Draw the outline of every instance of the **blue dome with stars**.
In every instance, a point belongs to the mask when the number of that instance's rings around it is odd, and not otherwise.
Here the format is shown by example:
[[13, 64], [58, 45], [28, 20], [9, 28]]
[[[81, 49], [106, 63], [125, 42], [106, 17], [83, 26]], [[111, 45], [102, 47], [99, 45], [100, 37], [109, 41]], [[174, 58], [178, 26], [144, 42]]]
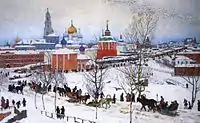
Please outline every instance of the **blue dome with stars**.
[[63, 36], [63, 39], [61, 41], [61, 45], [66, 45], [67, 43], [67, 42]]
[[82, 44], [79, 49], [80, 52], [84, 52], [85, 50], [85, 48]]

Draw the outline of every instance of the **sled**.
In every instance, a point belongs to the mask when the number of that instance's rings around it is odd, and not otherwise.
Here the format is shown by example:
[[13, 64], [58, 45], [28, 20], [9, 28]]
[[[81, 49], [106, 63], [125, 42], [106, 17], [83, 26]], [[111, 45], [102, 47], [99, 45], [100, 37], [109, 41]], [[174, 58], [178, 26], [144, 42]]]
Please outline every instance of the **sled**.
[[172, 111], [165, 109], [166, 110], [162, 109], [160, 112], [161, 114], [171, 116], [178, 116], [179, 115], [177, 111], [177, 110]]

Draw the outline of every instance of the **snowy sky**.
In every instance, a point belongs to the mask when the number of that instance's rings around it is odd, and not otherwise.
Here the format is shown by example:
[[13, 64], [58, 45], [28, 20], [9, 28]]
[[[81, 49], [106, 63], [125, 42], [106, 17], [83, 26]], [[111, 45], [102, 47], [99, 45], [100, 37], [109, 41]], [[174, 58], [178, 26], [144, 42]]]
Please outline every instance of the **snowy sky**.
[[[113, 35], [117, 36], [124, 31], [128, 24], [130, 20], [131, 16], [130, 12], [127, 6], [121, 5], [105, 4], [103, 0], [0, 0], [0, 38], [1, 44], [6, 40], [11, 40], [17, 36], [24, 38], [38, 38], [43, 36], [44, 20], [44, 15], [48, 6], [52, 17], [52, 22], [54, 30], [61, 35], [70, 25], [70, 20], [74, 20], [74, 24], [77, 28], [81, 28], [81, 32], [83, 33], [85, 40], [89, 40], [94, 38], [94, 33], [97, 37], [101, 33], [107, 19], [110, 20], [110, 29]], [[165, 8], [165, 9], [174, 10], [183, 14], [188, 14], [192, 15], [192, 20], [190, 19], [185, 20], [181, 19], [165, 19], [160, 21], [155, 35], [155, 41], [159, 41], [169, 39], [177, 39], [187, 37], [196, 37], [200, 40], [200, 0], [140, 0], [142, 1], [146, 1], [156, 7]]]

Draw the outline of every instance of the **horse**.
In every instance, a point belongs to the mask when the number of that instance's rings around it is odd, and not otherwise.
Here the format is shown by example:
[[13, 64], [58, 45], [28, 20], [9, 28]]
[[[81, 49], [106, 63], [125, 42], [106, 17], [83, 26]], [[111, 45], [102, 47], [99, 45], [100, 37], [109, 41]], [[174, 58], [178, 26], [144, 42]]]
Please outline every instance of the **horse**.
[[141, 103], [142, 104], [142, 108], [140, 109], [141, 111], [144, 107], [145, 112], [146, 110], [145, 106], [148, 106], [149, 110], [148, 111], [152, 110], [153, 108], [153, 112], [155, 112], [157, 103], [157, 101], [153, 99], [148, 99], [144, 96], [142, 94], [141, 98], [137, 98], [137, 101]]
[[80, 103], [81, 102], [83, 102], [85, 105], [88, 99], [90, 99], [90, 96], [91, 95], [87, 94], [83, 96], [79, 96]]
[[66, 92], [64, 88], [58, 87], [57, 88], [58, 92], [60, 96], [64, 96]]
[[16, 86], [15, 88], [17, 92], [18, 94], [20, 90], [21, 94], [23, 94], [23, 90], [24, 86], [23, 84], [19, 86]]
[[77, 94], [72, 92], [66, 92], [66, 96], [68, 96], [70, 98], [77, 99]]

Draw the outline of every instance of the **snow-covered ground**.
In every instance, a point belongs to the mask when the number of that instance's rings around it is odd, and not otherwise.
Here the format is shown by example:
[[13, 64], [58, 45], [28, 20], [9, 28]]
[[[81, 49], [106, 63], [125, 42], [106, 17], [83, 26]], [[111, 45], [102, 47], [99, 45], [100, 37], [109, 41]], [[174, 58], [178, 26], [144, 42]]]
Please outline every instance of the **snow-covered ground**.
[[[189, 110], [183, 109], [183, 98], [190, 100], [190, 94], [191, 96], [190, 90], [181, 86], [169, 85], [165, 82], [168, 78], [169, 79], [185, 83], [184, 80], [179, 77], [175, 77], [171, 76], [172, 69], [164, 68], [160, 66], [153, 61], [149, 61], [149, 65], [153, 70], [153, 76], [149, 79], [150, 83], [145, 92], [148, 98], [152, 98], [157, 99], [156, 95], [158, 94], [158, 98], [160, 99], [160, 95], [164, 97], [166, 101], [170, 102], [176, 100], [178, 101], [179, 105], [179, 116], [173, 117], [162, 115], [156, 112], [155, 113], [151, 112], [140, 111], [141, 105], [138, 103], [134, 103], [133, 120], [134, 123], [200, 123], [200, 114], [197, 110], [196, 102], [193, 110]], [[119, 87], [118, 82], [120, 80], [116, 80], [117, 72], [116, 68], [111, 68], [108, 72], [105, 82], [111, 81], [110, 83], [106, 83], [104, 90], [105, 95], [109, 94], [111, 95], [116, 94], [117, 102], [116, 104], [112, 104], [110, 109], [106, 109], [100, 108], [98, 112], [98, 123], [125, 123], [129, 122], [129, 113], [128, 115], [129, 107], [129, 103], [123, 102], [119, 102], [119, 97], [123, 90], [116, 91], [115, 87]], [[66, 122], [66, 119], [62, 120], [59, 120], [55, 118], [50, 118], [45, 116], [44, 113], [42, 116], [40, 110], [43, 110], [42, 102], [40, 94], [37, 98], [37, 105], [38, 109], [35, 109], [34, 98], [34, 92], [30, 91], [28, 87], [25, 88], [25, 94], [23, 95], [7, 92], [7, 87], [6, 84], [0, 93], [0, 96], [4, 96], [5, 98], [10, 100], [14, 99], [17, 101], [26, 98], [27, 102], [27, 109], [28, 117], [18, 122], [22, 123], [73, 123], [72, 118], [70, 122]], [[95, 121], [95, 108], [86, 106], [82, 104], [76, 104], [67, 102], [65, 97], [60, 97], [57, 100], [57, 106], [64, 106], [66, 110], [66, 115], [73, 116], [89, 120]], [[85, 86], [85, 81], [83, 75], [85, 73], [69, 73], [65, 74], [68, 85], [72, 88], [76, 85], [77, 87], [82, 89], [83, 93], [87, 92]], [[50, 93], [45, 96], [45, 103], [46, 111], [49, 112], [54, 113], [54, 102], [53, 93]], [[1, 122], [4, 123], [8, 119], [13, 116], [8, 117]], [[200, 99], [200, 95], [198, 93], [197, 99]]]

